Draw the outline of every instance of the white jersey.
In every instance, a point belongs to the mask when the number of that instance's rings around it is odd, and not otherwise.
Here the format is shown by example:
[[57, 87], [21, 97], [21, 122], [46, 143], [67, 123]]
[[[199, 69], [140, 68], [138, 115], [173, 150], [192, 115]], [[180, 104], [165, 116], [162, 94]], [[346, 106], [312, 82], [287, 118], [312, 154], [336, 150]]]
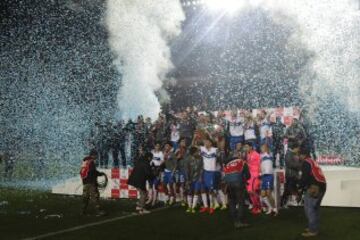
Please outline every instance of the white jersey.
[[176, 125], [172, 124], [170, 128], [171, 132], [170, 137], [172, 142], [178, 142], [179, 138], [180, 140], [179, 125]]
[[253, 122], [247, 126], [246, 127], [244, 133], [245, 142], [247, 140], [252, 140], [256, 139], [255, 126]]
[[262, 175], [267, 174], [272, 174], [274, 173], [273, 166], [273, 159], [271, 155], [267, 153], [262, 153], [260, 154], [261, 160], [261, 173]]
[[272, 129], [269, 122], [266, 120], [264, 120], [260, 122], [259, 131], [260, 131], [260, 135], [261, 139], [268, 138], [266, 137], [271, 137], [272, 135]]
[[164, 161], [164, 155], [162, 151], [157, 152], [154, 150], [152, 150], [153, 158], [152, 157], [151, 164], [152, 162], [154, 166], [160, 166]]
[[231, 136], [236, 137], [242, 136], [244, 135], [244, 131], [242, 118], [238, 117], [234, 118], [231, 117], [227, 119], [227, 120], [229, 124], [229, 131]]
[[209, 151], [206, 147], [201, 147], [200, 149], [202, 158], [203, 160], [203, 166], [204, 170], [209, 171], [217, 171], [217, 148], [212, 147]]

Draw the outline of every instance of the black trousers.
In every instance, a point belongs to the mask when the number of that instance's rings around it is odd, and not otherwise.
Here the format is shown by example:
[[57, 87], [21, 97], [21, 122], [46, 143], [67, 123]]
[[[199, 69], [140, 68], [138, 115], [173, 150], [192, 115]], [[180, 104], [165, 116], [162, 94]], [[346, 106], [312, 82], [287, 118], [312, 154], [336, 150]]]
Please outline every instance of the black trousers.
[[234, 222], [239, 222], [244, 223], [245, 219], [245, 187], [240, 184], [229, 184], [228, 187], [229, 207], [231, 218], [232, 218]]
[[113, 162], [113, 166], [117, 168], [119, 167], [119, 148], [115, 147], [114, 147], [112, 148], [111, 149], [112, 156]]
[[118, 168], [119, 166], [119, 161], [120, 163], [119, 156], [119, 152], [121, 156], [121, 162], [122, 166], [126, 166], [125, 146], [124, 144], [123, 144], [118, 146], [113, 146], [111, 150], [112, 154], [113, 162], [114, 167]]
[[281, 199], [281, 206], [283, 206], [287, 203], [289, 196], [290, 196], [294, 193], [297, 193], [298, 187], [297, 189], [297, 184], [298, 180], [294, 177], [286, 177], [285, 182], [284, 188], [284, 192]]
[[83, 187], [83, 196], [82, 194], [83, 202], [83, 208], [82, 212], [85, 213], [88, 207], [89, 203], [90, 199], [91, 200], [94, 202], [96, 210], [99, 211], [100, 209], [100, 195], [97, 186], [94, 184], [84, 184]]
[[275, 159], [274, 158], [273, 164], [275, 168], [276, 166], [275, 167], [276, 161], [276, 157], [278, 153], [279, 155], [279, 161], [280, 159], [279, 163], [281, 167], [284, 167], [284, 156], [285, 158], [284, 149], [284, 144], [283, 146], [282, 142], [274, 141], [274, 151], [273, 155]]
[[104, 147], [100, 149], [100, 167], [103, 168], [107, 168], [108, 166], [109, 158], [109, 154], [110, 148], [108, 147]]

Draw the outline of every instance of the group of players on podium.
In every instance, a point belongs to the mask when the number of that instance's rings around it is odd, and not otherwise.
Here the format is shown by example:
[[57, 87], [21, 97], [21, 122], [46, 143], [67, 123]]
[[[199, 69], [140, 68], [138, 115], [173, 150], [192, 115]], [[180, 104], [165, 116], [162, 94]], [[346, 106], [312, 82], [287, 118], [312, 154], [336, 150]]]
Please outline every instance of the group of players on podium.
[[[187, 206], [187, 213], [193, 213], [197, 212], [213, 214], [216, 209], [229, 209], [236, 228], [246, 227], [246, 203], [253, 214], [259, 214], [263, 211], [267, 214], [276, 216], [279, 212], [273, 197], [275, 158], [282, 158], [283, 151], [279, 150], [273, 132], [273, 125], [270, 121], [269, 116], [264, 110], [254, 119], [250, 111], [233, 111], [229, 117], [220, 113], [217, 117], [210, 118], [203, 115], [199, 117], [192, 139], [181, 136], [179, 124], [175, 120], [170, 126], [171, 130], [169, 140], [164, 142], [155, 142], [151, 152], [143, 146], [139, 146], [132, 173], [129, 178], [128, 184], [136, 187], [139, 192], [140, 196], [136, 209], [140, 214], [149, 213], [145, 206], [155, 206], [158, 200], [158, 191], [161, 186], [165, 193], [165, 203], [171, 205], [178, 200], [183, 206]], [[291, 127], [284, 134], [291, 143], [288, 151], [291, 151], [292, 160], [296, 161], [302, 173], [298, 188], [305, 191], [305, 212], [310, 224], [302, 236], [315, 236], [318, 232], [319, 212], [318, 210], [326, 189], [326, 181], [316, 162], [310, 158], [311, 146], [299, 136], [299, 131]], [[293, 125], [298, 124], [297, 120]]]

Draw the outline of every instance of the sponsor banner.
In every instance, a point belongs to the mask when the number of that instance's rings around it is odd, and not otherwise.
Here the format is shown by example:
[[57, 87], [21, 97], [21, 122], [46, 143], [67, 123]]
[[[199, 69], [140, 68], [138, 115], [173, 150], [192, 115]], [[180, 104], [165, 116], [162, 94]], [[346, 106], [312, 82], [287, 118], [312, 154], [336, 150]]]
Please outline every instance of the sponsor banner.
[[320, 164], [323, 165], [343, 165], [345, 163], [344, 159], [343, 159], [339, 156], [334, 156], [328, 155], [330, 156], [323, 155], [321, 156], [319, 156], [316, 161]]

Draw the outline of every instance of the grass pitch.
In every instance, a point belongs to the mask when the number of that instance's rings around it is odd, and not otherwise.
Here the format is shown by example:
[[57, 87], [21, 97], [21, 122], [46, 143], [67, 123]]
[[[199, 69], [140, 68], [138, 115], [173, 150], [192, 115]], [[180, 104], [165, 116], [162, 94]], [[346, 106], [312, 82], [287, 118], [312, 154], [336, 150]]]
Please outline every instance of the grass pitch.
[[[171, 239], [188, 240], [194, 239], [215, 240], [225, 239], [278, 240], [289, 240], [304, 239], [299, 235], [305, 226], [306, 222], [302, 208], [293, 208], [281, 211], [279, 216], [273, 217], [263, 215], [254, 217], [248, 214], [249, 222], [252, 226], [246, 229], [235, 230], [228, 215], [228, 211], [218, 211], [214, 215], [202, 214], [187, 214], [182, 207], [174, 207], [142, 216], [120, 219], [114, 219], [123, 216], [128, 216], [134, 212], [135, 202], [130, 200], [103, 200], [102, 205], [109, 215], [105, 217], [85, 216], [80, 216], [81, 204], [81, 198], [55, 195], [45, 192], [9, 189], [2, 188], [0, 192], [0, 239], [8, 240], [15, 239], [24, 239], [79, 226], [109, 220], [110, 222], [48, 237], [42, 239], [80, 240], [100, 239], [113, 240], [117, 239], [130, 239], [167, 240]], [[321, 210], [321, 235], [311, 239], [341, 240], [360, 240], [360, 209], [354, 208], [323, 208]]]

